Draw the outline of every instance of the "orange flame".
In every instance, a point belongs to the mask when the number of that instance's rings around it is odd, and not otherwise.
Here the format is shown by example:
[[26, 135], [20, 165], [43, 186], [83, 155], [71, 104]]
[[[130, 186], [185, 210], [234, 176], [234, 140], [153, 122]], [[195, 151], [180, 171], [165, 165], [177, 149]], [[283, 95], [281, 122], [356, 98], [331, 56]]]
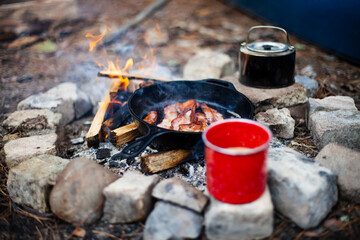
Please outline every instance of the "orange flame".
[[108, 29], [110, 32], [111, 30], [107, 25], [106, 28], [100, 35], [94, 35], [90, 33], [88, 33], [84, 36], [87, 38], [93, 39], [93, 40], [89, 42], [89, 51], [92, 52], [95, 47], [99, 44], [104, 37]]
[[[122, 102], [117, 99], [118, 90], [133, 91], [137, 88], [133, 85], [129, 86], [130, 84], [128, 77], [122, 75], [130, 74], [127, 72], [134, 66], [134, 62], [132, 58], [129, 58], [124, 65], [124, 67], [120, 67], [121, 65], [119, 58], [116, 58], [115, 61], [109, 60], [107, 53], [105, 48], [103, 48], [106, 59], [107, 57], [106, 63], [101, 63], [98, 61], [97, 65], [102, 68], [102, 70], [106, 71], [113, 80], [108, 95], [109, 98], [105, 101], [99, 103], [100, 108], [112, 115], [112, 111], [115, 105], [120, 106], [118, 105], [124, 106], [126, 103], [126, 101]], [[156, 57], [154, 55], [154, 51], [145, 35], [144, 37], [145, 41], [149, 47], [150, 51], [148, 54], [144, 53], [143, 60], [139, 64], [138, 62], [136, 66], [138, 70], [143, 69], [141, 74], [148, 75], [154, 69], [158, 66]], [[89, 52], [95, 52], [94, 49], [100, 44], [102, 44], [102, 39], [106, 36], [107, 31], [112, 31], [107, 25], [106, 28], [100, 35], [96, 35], [88, 33], [84, 36], [89, 39]], [[109, 119], [103, 123], [106, 127], [110, 128], [112, 124], [111, 118], [107, 118]], [[155, 26], [159, 34], [161, 34], [159, 25]], [[108, 134], [106, 134], [105, 139], [108, 139]], [[146, 68], [148, 71], [144, 72]]]

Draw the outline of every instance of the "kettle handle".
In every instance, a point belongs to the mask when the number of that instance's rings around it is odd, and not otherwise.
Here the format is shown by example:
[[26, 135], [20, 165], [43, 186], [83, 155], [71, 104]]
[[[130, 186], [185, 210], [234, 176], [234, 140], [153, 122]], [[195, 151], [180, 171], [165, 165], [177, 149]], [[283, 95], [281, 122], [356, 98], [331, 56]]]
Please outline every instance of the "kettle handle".
[[256, 29], [264, 28], [267, 29], [274, 29], [282, 31], [284, 33], [285, 33], [287, 41], [287, 46], [288, 44], [289, 49], [293, 48], [293, 46], [291, 46], [288, 34], [286, 30], [282, 28], [274, 26], [266, 26], [258, 25], [260, 26], [255, 26], [251, 27], [248, 31], [246, 40], [246, 44], [248, 44], [250, 39], [250, 32]]

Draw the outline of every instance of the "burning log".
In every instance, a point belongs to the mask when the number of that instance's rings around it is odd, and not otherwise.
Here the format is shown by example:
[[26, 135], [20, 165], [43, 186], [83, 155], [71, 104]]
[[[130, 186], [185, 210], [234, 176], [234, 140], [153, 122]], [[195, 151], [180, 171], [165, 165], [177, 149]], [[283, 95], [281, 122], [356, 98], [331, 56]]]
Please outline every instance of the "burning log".
[[95, 116], [88, 132], [86, 136], [87, 145], [89, 148], [92, 147], [98, 147], [99, 145], [99, 134], [101, 130], [101, 129], [108, 106], [110, 102], [110, 92], [107, 92], [103, 101], [100, 107]]
[[[120, 81], [114, 81], [111, 85], [102, 102], [100, 107], [95, 116], [86, 137], [88, 147], [99, 147], [99, 142], [103, 141], [110, 136], [110, 141], [117, 145], [125, 143], [124, 141], [130, 141], [136, 137], [135, 131], [131, 132], [132, 128], [124, 128], [126, 133], [128, 129], [131, 133], [122, 140], [118, 140], [119, 138], [117, 132], [123, 133], [122, 130], [113, 130], [113, 129], [130, 122], [131, 117], [127, 109], [126, 102], [132, 91], [123, 89], [125, 84], [124, 85], [123, 79], [129, 80], [127, 76], [133, 79], [132, 84], [128, 85], [135, 89], [148, 85], [160, 80], [143, 76], [121, 74], [113, 72], [101, 72], [97, 75], [113, 78], [118, 77]], [[111, 132], [112, 130], [116, 132]]]
[[135, 124], [136, 123], [133, 123], [123, 126], [111, 131], [110, 138], [110, 142], [114, 144], [112, 145], [118, 146], [120, 145], [128, 142], [131, 141], [140, 135]]
[[156, 173], [176, 166], [182, 162], [190, 156], [191, 156], [192, 151], [190, 150], [179, 149], [177, 150], [173, 150], [157, 153], [141, 156], [141, 167], [143, 172], [150, 173]]
[[97, 73], [99, 77], [118, 78], [122, 77], [123, 78], [128, 78], [129, 80], [133, 80], [150, 81], [148, 80], [157, 81], [170, 81], [169, 79], [155, 78], [150, 76], [142, 75], [129, 74], [113, 72], [111, 71], [101, 71]]

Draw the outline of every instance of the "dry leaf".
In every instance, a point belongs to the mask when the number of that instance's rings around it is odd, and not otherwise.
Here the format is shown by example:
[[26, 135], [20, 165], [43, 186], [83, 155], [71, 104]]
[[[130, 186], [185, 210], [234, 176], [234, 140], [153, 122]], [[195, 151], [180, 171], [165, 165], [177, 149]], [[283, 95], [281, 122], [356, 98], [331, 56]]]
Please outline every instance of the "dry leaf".
[[73, 235], [79, 237], [84, 237], [86, 234], [86, 230], [82, 228], [78, 227], [77, 226], [73, 232]]

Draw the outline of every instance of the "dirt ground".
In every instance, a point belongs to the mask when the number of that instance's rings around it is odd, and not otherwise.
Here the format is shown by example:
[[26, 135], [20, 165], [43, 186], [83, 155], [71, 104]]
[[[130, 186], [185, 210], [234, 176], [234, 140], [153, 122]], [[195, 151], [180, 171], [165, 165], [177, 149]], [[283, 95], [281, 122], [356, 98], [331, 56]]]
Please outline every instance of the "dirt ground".
[[[270, 24], [216, 0], [173, 0], [149, 18], [124, 34], [112, 45], [97, 48], [90, 54], [88, 50], [89, 42], [85, 35], [89, 33], [96, 35], [102, 33], [108, 26], [114, 32], [131, 19], [140, 11], [153, 2], [149, 0], [127, 1], [110, 0], [106, 1], [79, 0], [71, 2], [69, 11], [60, 11], [55, 7], [47, 10], [50, 16], [57, 16], [42, 21], [29, 13], [10, 17], [10, 12], [2, 9], [12, 1], [3, 1], [0, 5], [0, 28], [4, 22], [8, 23], [7, 27], [0, 31], [0, 124], [7, 115], [15, 110], [18, 103], [30, 95], [46, 91], [62, 82], [73, 81], [80, 85], [95, 78], [98, 71], [103, 69], [98, 64], [106, 65], [106, 58], [113, 59], [119, 57], [121, 67], [130, 56], [134, 58], [135, 68], [144, 65], [149, 68], [155, 62], [169, 68], [174, 76], [181, 76], [183, 68], [188, 59], [200, 49], [211, 49], [229, 54], [237, 64], [240, 43], [245, 39], [247, 29], [255, 25], [265, 25]], [[8, 169], [4, 166], [3, 137], [7, 134], [7, 130], [0, 127], [1, 188], [0, 193], [0, 239], [51, 239], [80, 238], [83, 229], [86, 233], [84, 239], [141, 239], [144, 223], [124, 224], [114, 225], [101, 223], [76, 229], [51, 215], [39, 214], [30, 209], [20, 207], [10, 201], [6, 188], [6, 177]], [[300, 75], [301, 70], [308, 65], [312, 66], [315, 79], [321, 84], [316, 97], [335, 95], [351, 96], [355, 101], [356, 105], [360, 110], [360, 68], [296, 37], [291, 35], [291, 43], [297, 48], [296, 63], [296, 74]], [[329, 215], [318, 228], [305, 231], [297, 227], [289, 220], [276, 212], [275, 231], [269, 239], [356, 239], [360, 234], [360, 206], [341, 199]], [[164, 35], [169, 36], [167, 40], [150, 48], [143, 34], [150, 29], [159, 30]], [[297, 126], [295, 134], [297, 138], [309, 139], [304, 141], [309, 148], [297, 149], [302, 152], [309, 152], [313, 157], [317, 153], [304, 126]], [[67, 126], [65, 134], [72, 138], [78, 136], [82, 130], [88, 130], [82, 123], [94, 117], [90, 115]], [[33, 1], [16, 1], [16, 4], [27, 4]], [[66, 155], [71, 156], [71, 149]]]

